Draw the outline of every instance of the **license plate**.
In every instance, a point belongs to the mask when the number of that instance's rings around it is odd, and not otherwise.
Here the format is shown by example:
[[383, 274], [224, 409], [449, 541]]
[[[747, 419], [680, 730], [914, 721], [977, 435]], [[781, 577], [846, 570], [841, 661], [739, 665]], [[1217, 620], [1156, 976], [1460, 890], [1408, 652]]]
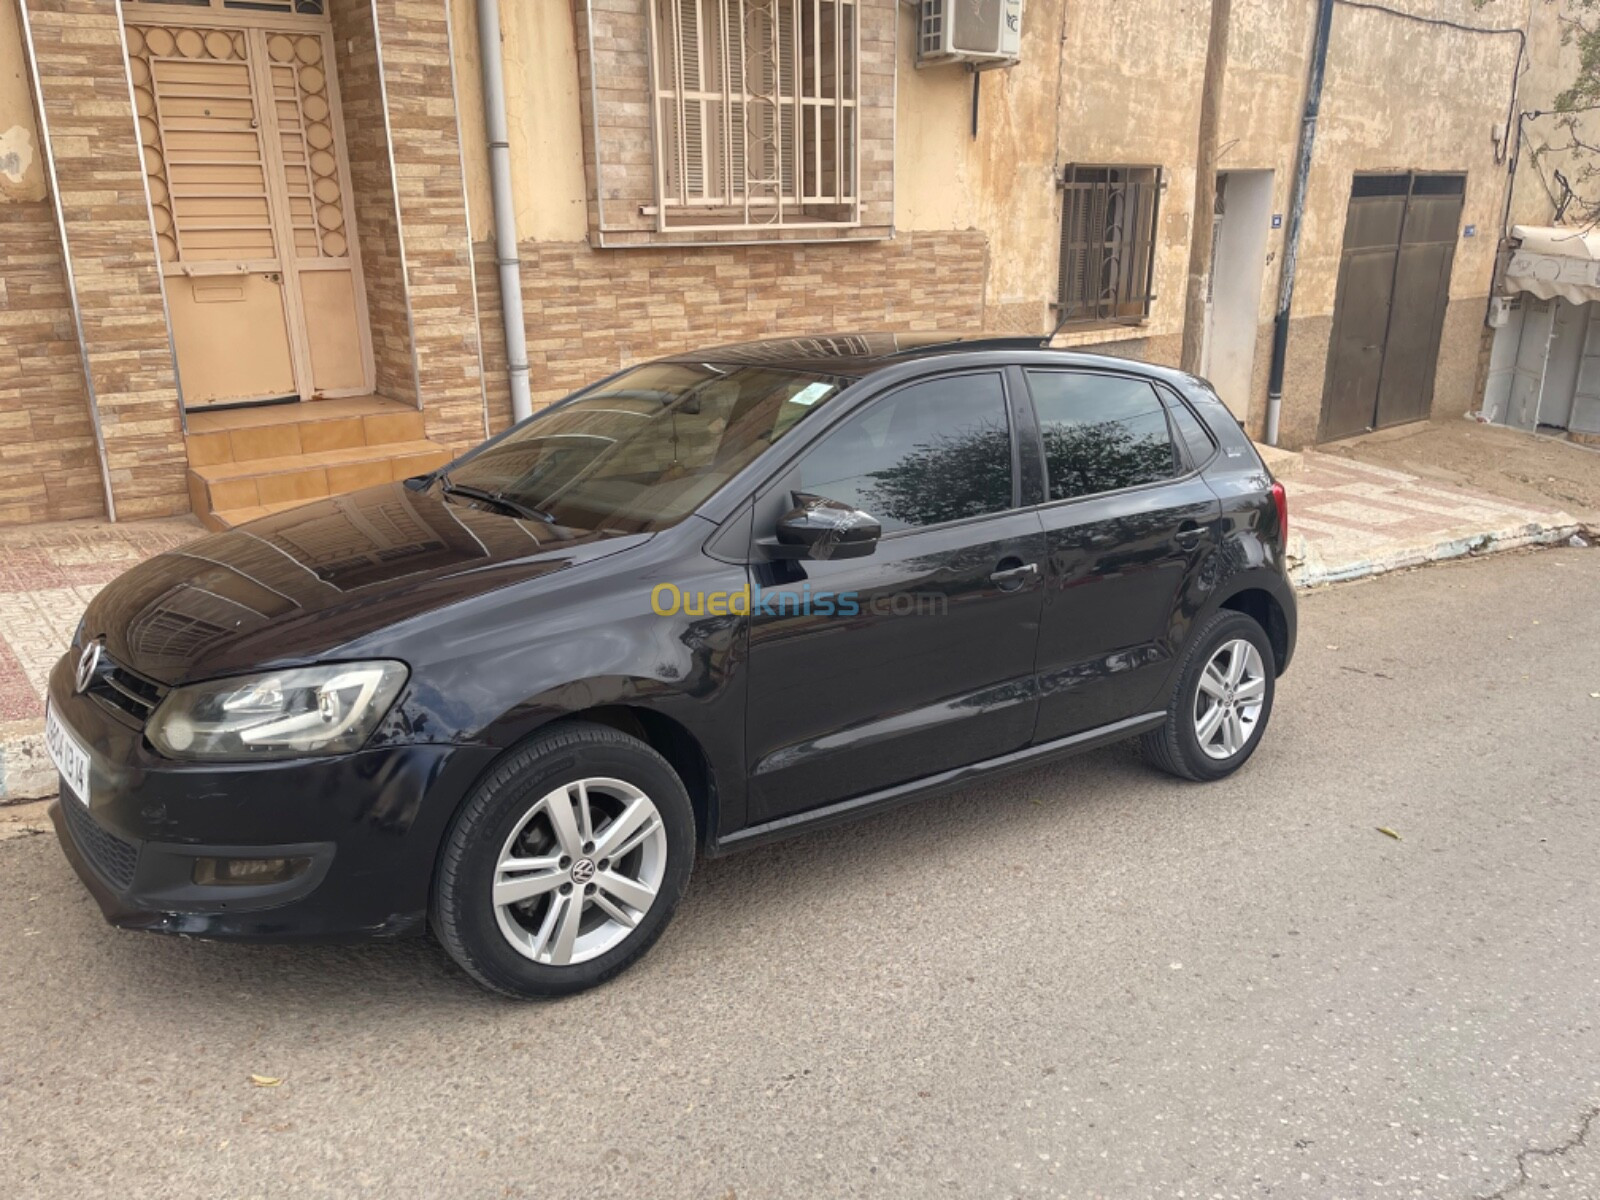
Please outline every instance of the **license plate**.
[[89, 802], [89, 755], [76, 736], [59, 717], [52, 706], [47, 706], [45, 729], [45, 741], [49, 757], [60, 773], [64, 783], [77, 799], [87, 806]]

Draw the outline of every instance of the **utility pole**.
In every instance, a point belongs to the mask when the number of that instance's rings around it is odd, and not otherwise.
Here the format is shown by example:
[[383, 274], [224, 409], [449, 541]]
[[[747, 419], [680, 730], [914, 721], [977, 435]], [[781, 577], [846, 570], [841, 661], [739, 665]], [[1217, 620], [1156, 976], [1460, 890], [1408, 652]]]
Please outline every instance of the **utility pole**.
[[1212, 230], [1217, 178], [1218, 123], [1226, 72], [1232, 0], [1211, 0], [1210, 25], [1199, 119], [1194, 196], [1192, 206], [1190, 255], [1185, 294], [1185, 309], [1180, 365], [1184, 371], [1199, 373], [1204, 350], [1207, 284], [1212, 268]]

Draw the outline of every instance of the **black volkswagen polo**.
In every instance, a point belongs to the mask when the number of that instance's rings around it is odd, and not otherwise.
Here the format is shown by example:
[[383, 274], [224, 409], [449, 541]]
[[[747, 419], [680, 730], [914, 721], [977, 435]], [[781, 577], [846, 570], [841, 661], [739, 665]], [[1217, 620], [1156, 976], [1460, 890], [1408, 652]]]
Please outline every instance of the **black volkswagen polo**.
[[1285, 496], [1224, 406], [1202, 381], [1173, 371], [1020, 343], [866, 335], [765, 342], [679, 355], [622, 372], [565, 399], [433, 474], [319, 502], [193, 542], [132, 569], [97, 595], [50, 681], [46, 739], [63, 781], [53, 813], [64, 850], [112, 923], [132, 928], [242, 940], [395, 936], [431, 927], [453, 957], [482, 985], [516, 996], [563, 994], [601, 982], [641, 956], [665, 928], [696, 859], [867, 813], [1053, 756], [1136, 736], [1154, 766], [1195, 781], [1236, 771], [1258, 747], [1295, 642], [1295, 603], [1284, 570]]

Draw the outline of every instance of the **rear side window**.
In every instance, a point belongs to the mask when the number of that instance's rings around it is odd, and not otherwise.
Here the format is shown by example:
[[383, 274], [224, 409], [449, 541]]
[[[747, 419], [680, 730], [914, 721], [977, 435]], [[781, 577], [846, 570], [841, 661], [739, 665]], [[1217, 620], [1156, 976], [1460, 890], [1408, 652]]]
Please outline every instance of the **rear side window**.
[[1190, 466], [1197, 467], [1203, 465], [1212, 455], [1215, 445], [1200, 419], [1182, 402], [1174, 400], [1170, 402], [1170, 411], [1179, 435], [1187, 449]]
[[824, 437], [800, 464], [799, 490], [849, 504], [876, 517], [886, 532], [1002, 512], [1012, 505], [1012, 453], [1004, 393], [998, 373], [952, 376], [914, 384], [879, 399]]
[[1153, 387], [1144, 381], [1116, 376], [1060, 371], [1027, 371], [1027, 377], [1044, 443], [1050, 499], [1061, 500], [1113, 491], [1172, 478], [1177, 472], [1177, 460], [1164, 406]]

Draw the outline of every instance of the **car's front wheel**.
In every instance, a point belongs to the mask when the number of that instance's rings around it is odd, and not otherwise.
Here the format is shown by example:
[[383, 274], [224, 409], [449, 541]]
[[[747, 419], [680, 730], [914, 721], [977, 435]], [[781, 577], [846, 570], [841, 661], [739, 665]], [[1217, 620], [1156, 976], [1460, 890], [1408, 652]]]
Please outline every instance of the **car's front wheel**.
[[516, 997], [557, 996], [592, 987], [637, 961], [663, 931], [687, 884], [695, 852], [694, 817], [684, 785], [666, 761], [645, 743], [609, 727], [573, 721], [542, 731], [500, 763], [468, 800], [448, 836], [436, 873], [431, 919], [437, 935], [456, 962], [483, 986]]
[[1225, 609], [1215, 614], [1194, 636], [1162, 726], [1141, 736], [1141, 750], [1152, 765], [1180, 777], [1200, 781], [1220, 779], [1241, 767], [1254, 752], [1264, 734], [1271, 713], [1275, 691], [1275, 659], [1265, 631], [1249, 615]]

